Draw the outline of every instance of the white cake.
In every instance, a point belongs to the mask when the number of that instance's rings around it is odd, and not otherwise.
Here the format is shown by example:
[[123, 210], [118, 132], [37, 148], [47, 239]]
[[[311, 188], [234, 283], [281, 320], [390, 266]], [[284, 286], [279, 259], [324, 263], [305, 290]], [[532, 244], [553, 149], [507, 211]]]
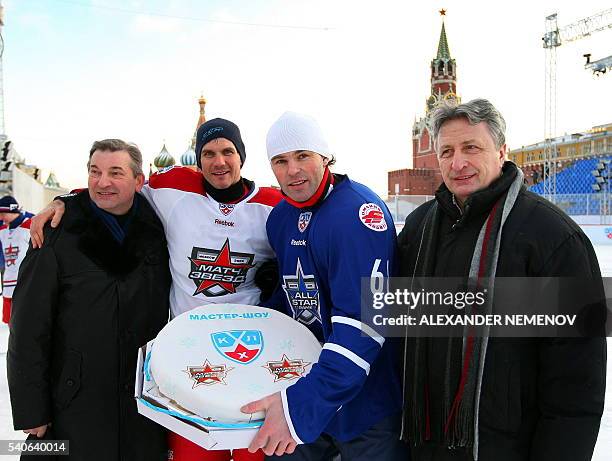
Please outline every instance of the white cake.
[[161, 330], [154, 342], [150, 358], [150, 372], [161, 393], [187, 410], [211, 421], [226, 423], [248, 422], [265, 417], [262, 411], [249, 416], [240, 412], [240, 406], [284, 389], [309, 372], [312, 366], [318, 359], [321, 347], [314, 335], [305, 327], [291, 318], [277, 311], [255, 306], [226, 304], [212, 305], [199, 307], [178, 316]]

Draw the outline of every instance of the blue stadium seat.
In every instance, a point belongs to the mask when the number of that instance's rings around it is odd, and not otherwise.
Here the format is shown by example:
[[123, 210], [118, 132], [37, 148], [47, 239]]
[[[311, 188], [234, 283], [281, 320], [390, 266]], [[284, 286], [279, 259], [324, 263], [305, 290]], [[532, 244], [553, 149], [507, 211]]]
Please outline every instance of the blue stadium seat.
[[[602, 158], [596, 158], [582, 159], [577, 161], [572, 165], [559, 172], [556, 176], [556, 188], [557, 194], [594, 194], [592, 186], [595, 182], [592, 172], [596, 167], [597, 163], [605, 159], [611, 160], [611, 157], [606, 157]], [[540, 194], [544, 194], [544, 186], [543, 181], [528, 188], [534, 192]]]

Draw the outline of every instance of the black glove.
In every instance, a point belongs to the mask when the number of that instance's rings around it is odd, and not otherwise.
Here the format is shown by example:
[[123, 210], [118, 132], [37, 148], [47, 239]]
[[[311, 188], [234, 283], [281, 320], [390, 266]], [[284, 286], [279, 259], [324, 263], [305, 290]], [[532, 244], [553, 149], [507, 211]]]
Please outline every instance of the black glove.
[[276, 259], [264, 262], [257, 270], [254, 279], [255, 284], [261, 291], [260, 302], [265, 302], [272, 296], [279, 282], [278, 263]]

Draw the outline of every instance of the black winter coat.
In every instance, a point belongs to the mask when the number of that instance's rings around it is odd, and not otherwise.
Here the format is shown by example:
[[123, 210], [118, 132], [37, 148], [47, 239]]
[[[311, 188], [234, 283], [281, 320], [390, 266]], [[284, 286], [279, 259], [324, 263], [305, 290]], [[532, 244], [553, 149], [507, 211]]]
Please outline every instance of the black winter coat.
[[168, 320], [170, 277], [167, 248], [162, 225], [147, 201], [141, 197], [123, 244], [119, 245], [90, 208], [88, 190], [66, 204], [66, 214], [56, 230], [46, 228], [44, 246], [38, 250], [30, 249], [20, 268], [19, 282], [14, 294], [7, 361], [9, 386], [15, 430], [33, 428], [51, 422], [55, 438], [70, 440], [70, 456], [62, 459], [83, 461], [146, 460], [166, 460], [166, 438], [164, 429], [137, 413], [134, 390], [137, 349], [155, 336]]
[[[484, 461], [590, 461], [598, 433], [604, 402], [606, 370], [606, 343], [604, 337], [583, 339], [571, 338], [490, 338], [487, 351], [480, 403], [479, 460]], [[503, 230], [497, 272], [498, 277], [555, 277], [590, 276], [601, 280], [599, 266], [592, 245], [579, 226], [564, 213], [545, 199], [522, 188]], [[466, 201], [463, 214], [453, 202], [451, 193], [443, 184], [437, 193], [436, 198], [443, 214], [440, 226], [434, 276], [439, 277], [467, 276], [478, 233], [494, 203], [508, 188], [512, 181], [514, 164], [504, 165], [504, 174], [487, 189], [472, 194]], [[415, 461], [472, 459], [464, 450], [441, 449], [442, 410], [439, 403], [443, 399], [437, 393], [444, 378], [444, 355], [442, 338], [429, 339], [429, 354], [428, 359], [434, 441], [429, 443], [429, 455], [420, 457], [417, 448]], [[405, 226], [399, 236], [400, 270], [402, 276], [411, 277], [415, 266], [424, 218], [434, 200], [422, 205], [407, 217]], [[600, 299], [604, 299], [603, 286], [598, 283]], [[413, 340], [408, 339], [408, 348]]]

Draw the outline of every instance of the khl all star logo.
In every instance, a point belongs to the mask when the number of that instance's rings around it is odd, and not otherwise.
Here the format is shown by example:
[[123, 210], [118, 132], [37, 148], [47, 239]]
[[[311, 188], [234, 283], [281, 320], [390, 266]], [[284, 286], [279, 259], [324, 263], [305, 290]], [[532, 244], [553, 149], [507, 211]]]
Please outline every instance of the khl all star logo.
[[226, 240], [221, 250], [193, 247], [190, 260], [191, 264], [191, 270], [188, 277], [194, 281], [196, 289], [192, 296], [202, 293], [206, 296], [221, 296], [231, 293], [235, 293], [238, 286], [245, 282], [248, 270], [253, 267], [254, 254], [231, 252], [229, 239]]
[[212, 365], [207, 358], [202, 366], [188, 366], [186, 370], [184, 370], [194, 382], [192, 388], [192, 389], [200, 385], [210, 386], [208, 385], [221, 384], [226, 385], [225, 379], [229, 371], [233, 370], [233, 368], [229, 368], [224, 364]]
[[274, 377], [274, 382], [282, 380], [293, 380], [302, 377], [306, 372], [306, 367], [310, 365], [310, 362], [306, 362], [301, 359], [290, 359], [284, 353], [282, 359], [279, 361], [270, 361], [262, 368], [266, 368]]
[[298, 258], [295, 276], [291, 275], [287, 275], [283, 276], [283, 283], [282, 285], [293, 313], [293, 318], [306, 325], [309, 325], [316, 321], [321, 322], [319, 291], [314, 275], [305, 275], [303, 272], [299, 258]]

